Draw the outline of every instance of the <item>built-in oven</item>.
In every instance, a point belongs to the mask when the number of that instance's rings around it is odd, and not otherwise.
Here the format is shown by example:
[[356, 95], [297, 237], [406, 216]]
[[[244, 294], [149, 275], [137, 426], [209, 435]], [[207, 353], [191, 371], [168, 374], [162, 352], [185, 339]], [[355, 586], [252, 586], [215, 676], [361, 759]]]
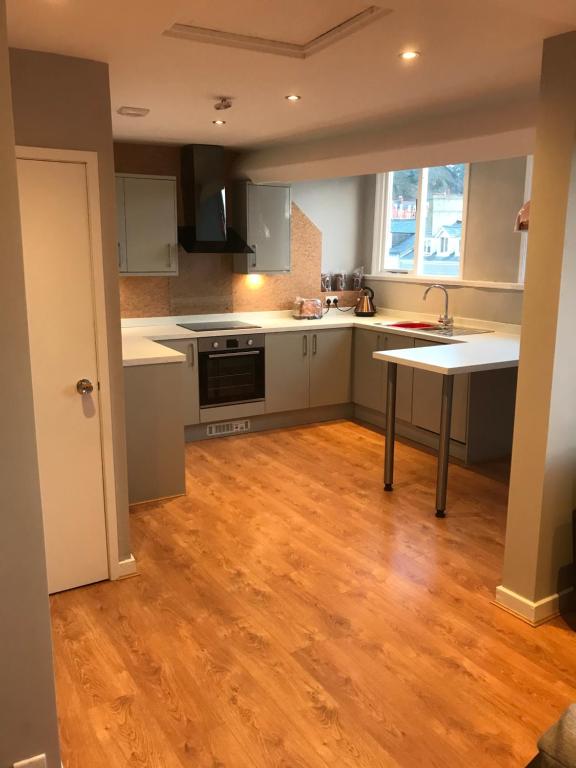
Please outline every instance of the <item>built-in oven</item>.
[[202, 338], [198, 339], [200, 408], [264, 401], [265, 397], [265, 334], [244, 335]]

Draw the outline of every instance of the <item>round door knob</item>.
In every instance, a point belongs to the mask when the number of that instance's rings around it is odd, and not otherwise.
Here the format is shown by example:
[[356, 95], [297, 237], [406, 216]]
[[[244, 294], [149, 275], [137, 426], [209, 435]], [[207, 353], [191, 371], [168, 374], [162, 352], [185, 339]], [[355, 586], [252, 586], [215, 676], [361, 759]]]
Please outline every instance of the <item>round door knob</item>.
[[78, 393], [82, 395], [91, 393], [93, 391], [94, 387], [91, 381], [85, 378], [78, 380], [76, 385], [76, 389]]

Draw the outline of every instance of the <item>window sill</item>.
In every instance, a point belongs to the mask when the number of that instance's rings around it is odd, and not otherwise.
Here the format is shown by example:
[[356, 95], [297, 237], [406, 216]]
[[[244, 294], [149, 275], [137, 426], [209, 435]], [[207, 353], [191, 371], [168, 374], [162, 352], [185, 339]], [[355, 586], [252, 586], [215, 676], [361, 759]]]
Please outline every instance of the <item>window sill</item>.
[[367, 281], [382, 281], [391, 282], [412, 283], [426, 285], [437, 283], [448, 286], [459, 287], [468, 287], [491, 290], [522, 292], [524, 289], [524, 283], [513, 283], [467, 280], [458, 278], [419, 276], [408, 274], [386, 273], [364, 275]]

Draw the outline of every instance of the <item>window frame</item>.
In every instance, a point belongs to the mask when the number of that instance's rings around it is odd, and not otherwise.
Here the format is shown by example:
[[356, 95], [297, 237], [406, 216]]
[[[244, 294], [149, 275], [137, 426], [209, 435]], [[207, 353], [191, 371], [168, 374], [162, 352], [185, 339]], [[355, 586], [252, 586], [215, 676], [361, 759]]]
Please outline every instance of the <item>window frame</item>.
[[470, 173], [470, 163], [462, 163], [465, 168], [463, 187], [462, 220], [462, 236], [460, 242], [460, 254], [459, 271], [457, 276], [431, 275], [423, 273], [424, 261], [424, 233], [426, 207], [423, 200], [423, 193], [427, 188], [429, 167], [416, 169], [419, 173], [419, 179], [416, 206], [416, 223], [414, 264], [410, 270], [385, 268], [386, 255], [389, 250], [392, 233], [389, 225], [391, 217], [393, 182], [394, 171], [376, 174], [376, 178], [372, 270], [372, 275], [425, 280], [463, 281], [464, 268]]

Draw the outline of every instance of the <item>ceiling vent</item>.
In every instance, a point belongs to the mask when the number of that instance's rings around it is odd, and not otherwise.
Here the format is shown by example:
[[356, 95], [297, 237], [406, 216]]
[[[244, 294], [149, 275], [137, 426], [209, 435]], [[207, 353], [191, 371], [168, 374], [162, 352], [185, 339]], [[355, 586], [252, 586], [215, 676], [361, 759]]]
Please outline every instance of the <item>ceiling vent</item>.
[[135, 117], [144, 117], [148, 115], [151, 109], [141, 107], [125, 106], [121, 106], [117, 111], [117, 113], [124, 116]]
[[387, 9], [375, 6], [370, 6], [304, 43], [285, 42], [261, 37], [241, 34], [183, 23], [176, 23], [163, 33], [167, 36], [198, 42], [244, 49], [277, 55], [305, 59], [322, 50], [382, 17], [392, 13], [392, 9]]

